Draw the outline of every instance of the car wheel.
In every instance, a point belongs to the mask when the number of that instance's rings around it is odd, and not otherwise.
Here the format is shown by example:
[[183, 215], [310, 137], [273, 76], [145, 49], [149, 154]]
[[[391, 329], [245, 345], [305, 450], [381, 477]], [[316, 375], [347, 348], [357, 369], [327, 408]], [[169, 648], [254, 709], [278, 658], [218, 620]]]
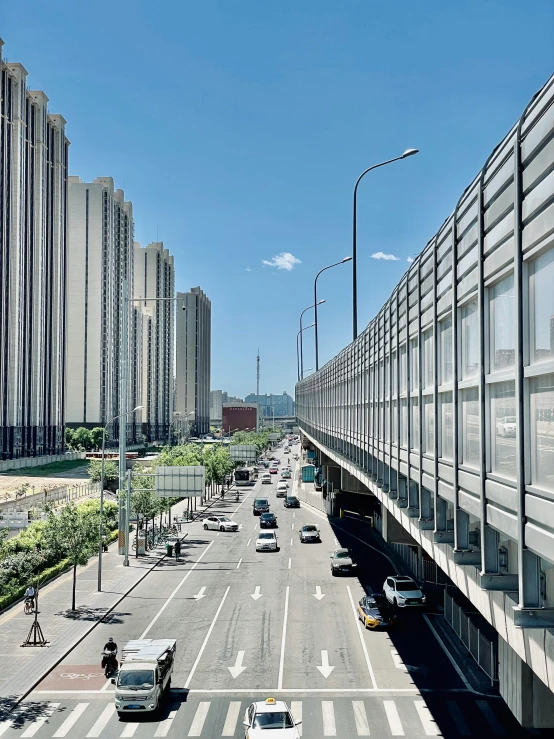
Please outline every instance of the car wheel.
[[336, 574], [333, 568], [331, 570], [331, 574], [334, 578], [336, 575]]
[[393, 604], [395, 608], [398, 608], [398, 604], [397, 599], [395, 596], [393, 599]]
[[208, 525], [206, 524], [204, 524], [203, 528], [205, 529], [203, 530], [208, 530]]
[[223, 526], [220, 526], [220, 532], [223, 532], [225, 529]]
[[117, 711], [118, 718], [121, 720], [124, 716], [123, 712], [119, 711]]

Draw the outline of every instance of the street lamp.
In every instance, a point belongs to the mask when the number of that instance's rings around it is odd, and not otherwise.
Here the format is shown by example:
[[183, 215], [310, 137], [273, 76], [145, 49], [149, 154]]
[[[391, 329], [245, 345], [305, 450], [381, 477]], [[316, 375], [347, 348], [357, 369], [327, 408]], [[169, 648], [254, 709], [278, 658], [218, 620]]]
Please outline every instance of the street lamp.
[[141, 405], [126, 413], [118, 415], [109, 420], [103, 428], [101, 466], [101, 471], [100, 510], [99, 535], [98, 583], [97, 590], [101, 593], [102, 577], [102, 565], [103, 543], [103, 515], [104, 497], [105, 475], [105, 446], [106, 430], [108, 426], [116, 420], [131, 415], [144, 407]]
[[[300, 342], [300, 345], [302, 341], [301, 336], [302, 332], [315, 326], [315, 323], [312, 323], [311, 325], [301, 328], [297, 334], [297, 348]], [[301, 379], [303, 371], [303, 363], [301, 360], [300, 367], [299, 379]]]
[[349, 256], [336, 263], [329, 265], [318, 272], [314, 281], [314, 302], [315, 348], [315, 358], [316, 372], [319, 368], [318, 351], [318, 344], [317, 307], [318, 303], [317, 298], [317, 281], [321, 273], [331, 268], [335, 267], [352, 260], [352, 256]]
[[303, 371], [302, 378], [303, 380], [304, 373], [310, 371], [314, 369], [310, 367]]
[[407, 149], [402, 155], [367, 168], [358, 178], [354, 187], [353, 202], [353, 296], [353, 340], [356, 340], [358, 334], [357, 329], [357, 232], [357, 189], [360, 182], [367, 173], [375, 169], [417, 154], [419, 150], [415, 149]]
[[[297, 335], [297, 368], [298, 380], [300, 381], [301, 377], [300, 376], [301, 371], [300, 368], [303, 362], [303, 345], [301, 333], [300, 334], [300, 343]], [[326, 302], [326, 300], [322, 298], [317, 304], [309, 306], [301, 312], [300, 317], [300, 333], [302, 330], [302, 318], [305, 312], [313, 308], [317, 309], [317, 305], [320, 305]], [[299, 347], [299, 343], [300, 345], [300, 350]]]

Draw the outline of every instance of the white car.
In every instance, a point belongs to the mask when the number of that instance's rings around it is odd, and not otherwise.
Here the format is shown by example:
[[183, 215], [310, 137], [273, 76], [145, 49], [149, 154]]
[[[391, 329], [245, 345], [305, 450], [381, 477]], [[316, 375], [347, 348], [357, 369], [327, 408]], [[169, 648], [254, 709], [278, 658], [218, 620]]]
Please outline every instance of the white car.
[[515, 437], [516, 431], [516, 420], [515, 416], [507, 416], [496, 421], [496, 426], [498, 435], [504, 437]]
[[271, 484], [272, 482], [272, 478], [270, 473], [263, 473], [261, 479], [262, 484]]
[[278, 546], [277, 535], [275, 531], [260, 531], [257, 539], [255, 547], [256, 551], [278, 551]]
[[295, 721], [286, 703], [273, 698], [269, 698], [264, 701], [259, 701], [251, 704], [245, 712], [243, 724], [245, 728], [245, 739], [263, 739], [263, 737], [277, 739], [299, 739], [300, 735], [297, 727], [303, 722]]
[[222, 531], [238, 531], [238, 523], [225, 516], [220, 515], [218, 516], [210, 516], [204, 520], [204, 530], [212, 529]]
[[411, 607], [424, 605], [426, 601], [426, 597], [413, 579], [406, 576], [389, 576], [386, 580], [383, 586], [384, 593], [388, 601], [396, 607]]

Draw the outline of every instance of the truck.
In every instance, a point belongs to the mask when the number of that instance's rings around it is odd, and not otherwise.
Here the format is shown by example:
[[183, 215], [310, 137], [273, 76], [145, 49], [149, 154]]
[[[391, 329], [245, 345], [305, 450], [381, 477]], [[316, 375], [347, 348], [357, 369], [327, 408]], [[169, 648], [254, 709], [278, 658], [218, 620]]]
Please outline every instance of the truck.
[[302, 466], [302, 482], [314, 482], [315, 476], [315, 466], [309, 464]]
[[176, 651], [176, 639], [140, 639], [129, 641], [124, 645], [117, 677], [111, 680], [115, 685], [115, 705], [119, 718], [129, 713], [150, 712], [156, 711], [165, 695], [170, 689]]

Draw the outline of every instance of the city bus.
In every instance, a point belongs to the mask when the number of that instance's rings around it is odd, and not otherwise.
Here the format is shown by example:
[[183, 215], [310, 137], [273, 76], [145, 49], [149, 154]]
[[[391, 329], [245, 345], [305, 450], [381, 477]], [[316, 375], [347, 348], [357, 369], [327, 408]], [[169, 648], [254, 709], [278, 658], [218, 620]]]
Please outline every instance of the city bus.
[[253, 468], [247, 467], [241, 467], [234, 470], [234, 482], [237, 487], [242, 486], [253, 486], [255, 483], [255, 474]]

